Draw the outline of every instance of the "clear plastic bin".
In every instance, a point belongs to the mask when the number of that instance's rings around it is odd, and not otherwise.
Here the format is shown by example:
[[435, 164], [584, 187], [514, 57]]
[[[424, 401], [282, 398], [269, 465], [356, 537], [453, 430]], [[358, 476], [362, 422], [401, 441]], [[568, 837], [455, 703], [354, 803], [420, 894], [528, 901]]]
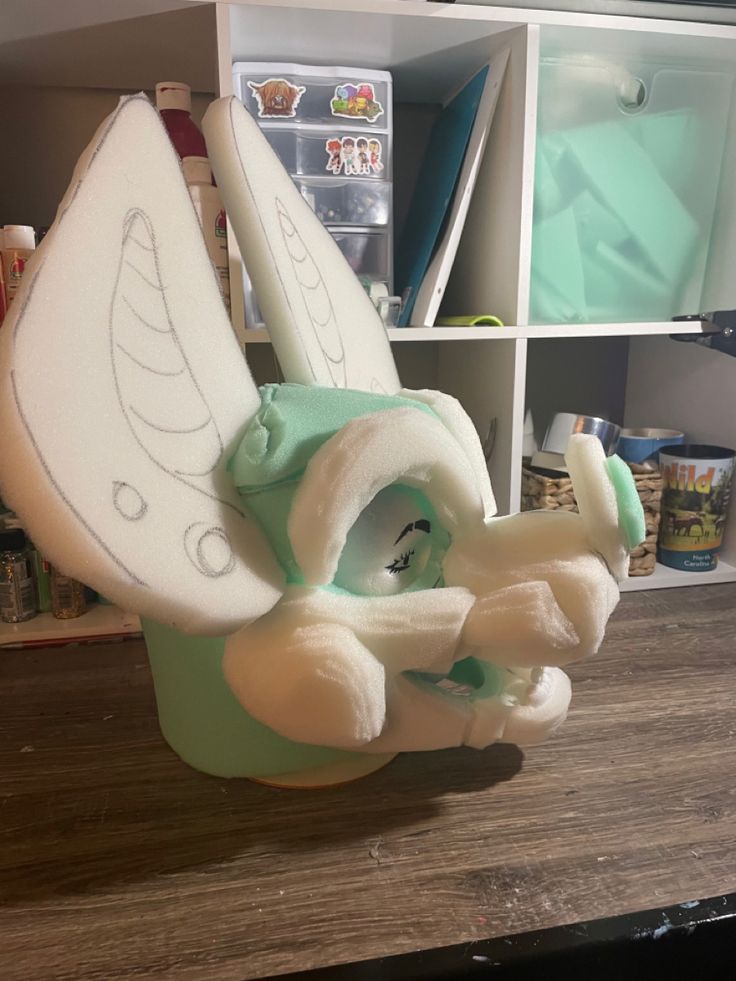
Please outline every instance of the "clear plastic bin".
[[391, 175], [390, 137], [383, 133], [364, 134], [335, 129], [303, 129], [263, 126], [262, 131], [286, 170], [293, 176], [330, 176], [361, 180], [387, 180]]
[[580, 53], [543, 57], [540, 65], [530, 305], [530, 323], [661, 321], [699, 309], [718, 188], [733, 87], [733, 73], [709, 68], [707, 62], [691, 65], [674, 58], [670, 62], [629, 58], [622, 43], [620, 55]]
[[336, 180], [329, 178], [316, 178], [295, 181], [298, 188], [322, 222], [327, 225], [343, 225], [384, 226], [389, 225], [391, 214], [391, 183], [357, 180]]
[[283, 63], [250, 63], [240, 62], [233, 65], [234, 89], [246, 108], [263, 123], [291, 120], [299, 124], [330, 124], [337, 120], [344, 120], [366, 129], [391, 129], [392, 105], [392, 86], [390, 72], [339, 67], [322, 67]]

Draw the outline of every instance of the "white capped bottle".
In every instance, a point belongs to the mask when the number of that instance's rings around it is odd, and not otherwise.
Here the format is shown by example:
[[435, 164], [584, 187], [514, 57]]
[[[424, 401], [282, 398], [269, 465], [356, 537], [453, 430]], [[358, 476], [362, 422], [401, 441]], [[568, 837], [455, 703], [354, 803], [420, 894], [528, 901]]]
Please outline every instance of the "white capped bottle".
[[9, 308], [19, 289], [26, 263], [35, 248], [35, 233], [33, 227], [22, 225], [5, 225], [3, 229], [2, 260], [7, 303]]
[[230, 312], [230, 285], [228, 259], [226, 215], [217, 189], [212, 183], [212, 171], [207, 157], [187, 156], [182, 161], [184, 176], [201, 225], [208, 253], [216, 272], [220, 291], [229, 315]]

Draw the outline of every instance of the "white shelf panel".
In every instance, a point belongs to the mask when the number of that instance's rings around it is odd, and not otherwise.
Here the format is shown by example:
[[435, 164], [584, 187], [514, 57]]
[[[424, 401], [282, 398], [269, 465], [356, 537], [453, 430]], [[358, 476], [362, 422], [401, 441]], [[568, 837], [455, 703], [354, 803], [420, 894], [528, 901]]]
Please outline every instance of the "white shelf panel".
[[720, 560], [716, 569], [710, 572], [688, 572], [672, 569], [657, 563], [654, 573], [648, 576], [631, 577], [619, 586], [622, 592], [636, 591], [649, 589], [670, 588], [713, 584], [731, 582], [736, 582], [736, 567]]
[[[525, 0], [510, 0], [504, 5], [495, 6], [484, 0], [469, 0], [457, 5], [429, 3], [424, 0], [309, 0], [308, 4], [303, 0], [228, 0], [232, 8], [273, 8], [276, 12], [273, 31], [278, 32], [276, 20], [290, 9], [304, 8], [327, 16], [342, 12], [364, 19], [366, 15], [381, 15], [385, 17], [430, 17], [439, 22], [468, 21], [488, 22], [515, 26], [526, 23], [556, 26], [627, 30], [697, 37], [736, 38], [736, 13], [733, 8], [696, 4], [674, 4], [670, 2], [639, 2], [635, 4], [628, 0], [597, 0], [593, 11], [589, 0], [537, 0], [527, 6]], [[361, 22], [356, 20], [355, 35], [360, 34]], [[311, 38], [302, 38], [304, 43], [309, 44]]]
[[140, 621], [136, 615], [124, 612], [114, 606], [103, 604], [92, 605], [83, 616], [68, 620], [55, 619], [50, 613], [42, 613], [30, 620], [18, 624], [0, 623], [0, 647], [16, 647], [28, 644], [51, 643], [72, 643], [76, 640], [88, 640], [92, 638], [139, 633], [141, 629]]
[[[626, 336], [633, 337], [659, 335], [703, 333], [702, 323], [698, 322], [652, 322], [630, 323], [486, 327], [420, 327], [388, 328], [387, 333], [391, 341], [433, 341], [537, 339]], [[247, 343], [271, 343], [268, 331], [264, 328], [248, 328], [241, 334]]]

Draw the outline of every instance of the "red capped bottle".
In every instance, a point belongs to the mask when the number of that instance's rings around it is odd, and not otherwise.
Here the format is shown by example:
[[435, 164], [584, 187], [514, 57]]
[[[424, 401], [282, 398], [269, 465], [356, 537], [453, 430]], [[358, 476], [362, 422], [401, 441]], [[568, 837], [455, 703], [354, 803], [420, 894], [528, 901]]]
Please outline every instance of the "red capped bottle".
[[207, 157], [206, 142], [201, 132], [191, 118], [191, 90], [188, 84], [180, 82], [158, 82], [156, 86], [156, 104], [173, 145], [182, 161], [185, 157]]

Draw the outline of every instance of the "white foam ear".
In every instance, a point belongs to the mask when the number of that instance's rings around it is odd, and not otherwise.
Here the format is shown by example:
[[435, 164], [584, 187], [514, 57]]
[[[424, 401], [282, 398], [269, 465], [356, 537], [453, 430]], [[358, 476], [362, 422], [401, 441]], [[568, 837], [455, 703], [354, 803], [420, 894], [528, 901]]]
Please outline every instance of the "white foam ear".
[[226, 633], [269, 610], [281, 594], [282, 573], [260, 528], [245, 513], [224, 467], [240, 433], [259, 405], [259, 396], [235, 341], [175, 152], [157, 114], [144, 95], [126, 98], [97, 132], [78, 165], [55, 222], [38, 251], [0, 336], [0, 486], [4, 500], [19, 514], [34, 541], [54, 563], [125, 608], [192, 632]]
[[258, 298], [278, 358], [287, 381], [395, 394], [401, 388], [384, 326], [376, 310], [336, 244], [296, 188], [255, 122], [236, 98], [225, 98], [212, 103], [204, 117], [203, 127], [215, 176]]
[[471, 466], [458, 443], [441, 423], [422, 410], [411, 408], [397, 408], [364, 416], [349, 422], [313, 455], [293, 499], [288, 528], [294, 555], [309, 585], [323, 585], [333, 580], [348, 533], [362, 511], [384, 487], [399, 483], [422, 490], [434, 508], [443, 527], [450, 532], [470, 531], [482, 527], [483, 505]]
[[612, 574], [619, 582], [627, 578], [629, 565], [629, 551], [623, 540], [619, 525], [619, 516], [616, 492], [606, 467], [606, 458], [602, 445], [596, 437], [583, 434], [572, 434], [564, 457], [572, 480], [579, 510], [591, 547], [604, 558]]

